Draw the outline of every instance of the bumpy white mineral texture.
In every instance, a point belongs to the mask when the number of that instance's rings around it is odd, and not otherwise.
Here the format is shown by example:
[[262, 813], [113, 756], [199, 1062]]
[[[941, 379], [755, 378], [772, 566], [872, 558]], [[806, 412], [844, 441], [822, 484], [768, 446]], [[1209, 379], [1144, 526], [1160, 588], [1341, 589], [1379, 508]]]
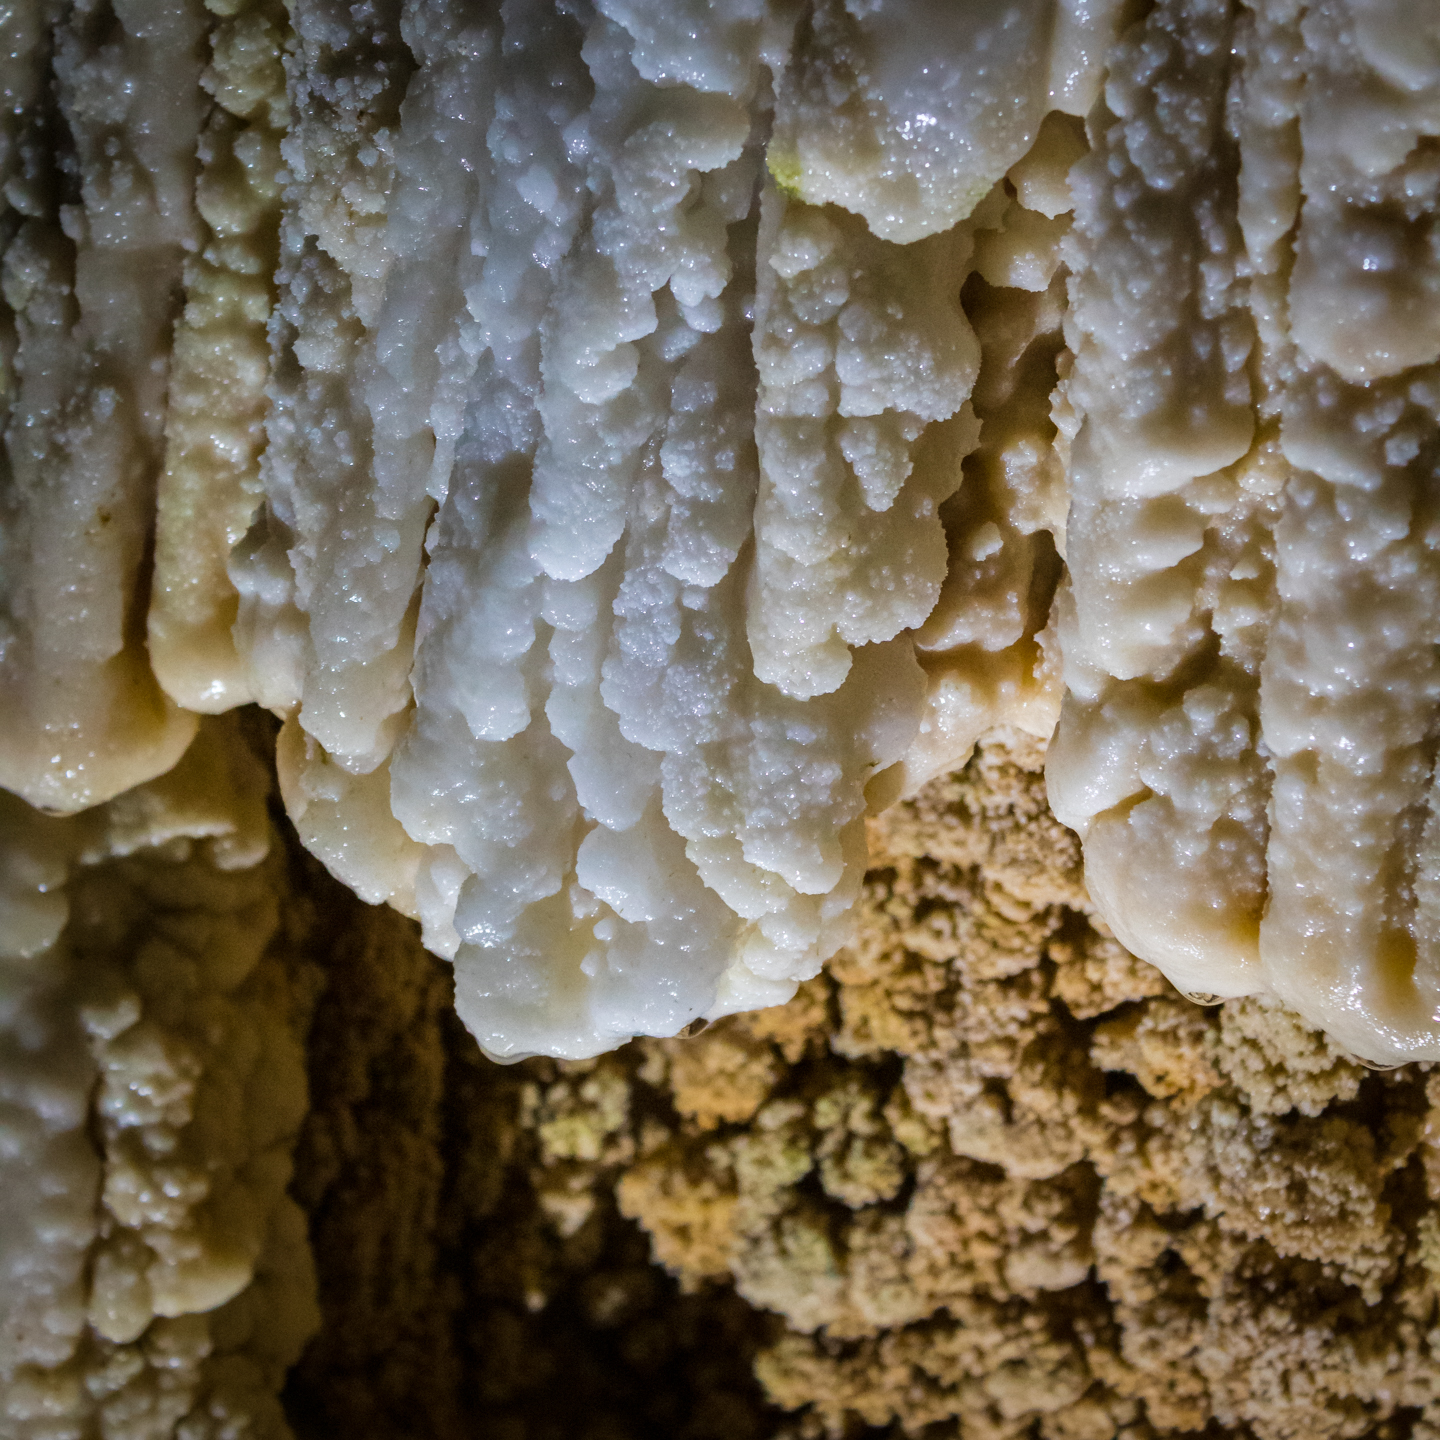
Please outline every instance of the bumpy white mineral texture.
[[178, 1435], [288, 1437], [277, 1390], [319, 1319], [304, 1216], [285, 1192], [307, 1095], [296, 997], [278, 928], [284, 862], [269, 850], [265, 775], [228, 721], [208, 721], [180, 764], [164, 777], [77, 817], [51, 817], [0, 794], [0, 1315], [0, 1434], [11, 1440], [83, 1435], [125, 1440]]
[[1060, 404], [1073, 408], [1067, 593], [1060, 628], [1068, 694], [1048, 765], [1055, 812], [1083, 834], [1089, 890], [1123, 941], [1192, 993], [1274, 993], [1370, 1062], [1440, 1056], [1440, 819], [1434, 818], [1434, 767], [1440, 700], [1440, 518], [1434, 484], [1440, 449], [1440, 269], [1434, 220], [1440, 191], [1440, 10], [1388, 0], [1315, 7], [1269, 2], [1241, 10], [1215, 0], [1164, 0], [1110, 54], [1104, 98], [1087, 120], [1093, 152], [1072, 174], [1076, 203], [1066, 337], [1075, 359]]
[[490, 1055], [581, 1055], [785, 997], [839, 945], [865, 863], [863, 816], [961, 760], [998, 723], [1049, 736], [1054, 808], [1083, 835], [1092, 900], [1123, 941], [1195, 996], [1272, 992], [1374, 1064], [1440, 1055], [1440, 825], [1430, 801], [1440, 708], [1440, 512], [1431, 493], [1440, 439], [1440, 8], [1392, 0], [1159, 0], [1141, 13], [1114, 0], [505, 0], [406, 0], [355, 8], [332, 0], [139, 0], [50, 11], [30, 0], [5, 12], [5, 301], [13, 318], [0, 579], [0, 783], [56, 811], [90, 806], [172, 765], [201, 713], [255, 700], [281, 715], [280, 783], [302, 841], [360, 894], [418, 917], [428, 946], [454, 961], [458, 1009]]
[[[1003, 592], [968, 606], [958, 594], [923, 645], [938, 658], [927, 672], [911, 632], [932, 614], [948, 569], [944, 505], [982, 431], [972, 401], [983, 347], [959, 302], [979, 233], [1031, 227], [1023, 288], [1046, 293], [1059, 260], [1046, 217], [1009, 198], [1002, 177], [1037, 141], [1055, 52], [1049, 8], [962, 25], [943, 67], [833, 6], [794, 33], [796, 16], [745, 0], [683, 10], [652, 4], [516, 5], [485, 21], [450, 3], [407, 5], [394, 36], [301, 0], [288, 72], [296, 119], [283, 147], [288, 169], [263, 513], [232, 566], [257, 694], [289, 716], [280, 751], [285, 799], [306, 843], [362, 894], [419, 915], [429, 947], [454, 959], [459, 1011], [489, 1053], [588, 1055], [630, 1037], [784, 999], [839, 945], [865, 863], [865, 800], [898, 794], [923, 720], [926, 773], [961, 759], [981, 729], [1022, 712], [1045, 734], [1054, 714], [1029, 611], [1032, 537], [1056, 507], [1012, 505], [1003, 484], [968, 498], [961, 568], [988, 567], [955, 588]], [[833, 106], [812, 92], [843, 52], [848, 85], [869, 86], [872, 53], [885, 59], [867, 164], [833, 183], [885, 189], [886, 156], [903, 155], [930, 177], [879, 235], [844, 210], [799, 198], [830, 173], [809, 156]], [[943, 180], [911, 143], [919, 95], [955, 152]], [[794, 161], [783, 186], [764, 177], [776, 90]], [[1024, 104], [984, 105], [976, 77], [997, 88], [1024, 73]], [[1009, 683], [986, 687], [971, 651], [1005, 655]], [[1041, 404], [1031, 471], [1044, 470], [1050, 422]], [[1090, 52], [1064, 32], [1079, 94]], [[1026, 262], [995, 253], [997, 283]]]

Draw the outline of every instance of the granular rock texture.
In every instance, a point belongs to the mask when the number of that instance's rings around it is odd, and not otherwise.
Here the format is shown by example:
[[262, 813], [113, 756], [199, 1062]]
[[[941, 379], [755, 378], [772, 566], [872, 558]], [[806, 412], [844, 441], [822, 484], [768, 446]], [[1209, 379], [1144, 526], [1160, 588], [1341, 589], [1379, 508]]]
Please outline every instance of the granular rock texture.
[[1199, 1433], [1257, 1440], [1428, 1437], [1440, 1432], [1438, 1303], [1440, 1090], [1419, 1068], [1372, 1073], [1273, 1002], [1245, 999], [1201, 1010], [1120, 947], [1087, 910], [1075, 840], [1045, 809], [1038, 746], [1013, 734], [986, 739], [973, 762], [875, 823], [859, 938], [787, 1007], [724, 1019], [689, 1039], [638, 1042], [599, 1060], [494, 1066], [478, 1056], [443, 1004], [447, 978], [396, 917], [344, 900], [310, 1048], [316, 1104], [300, 1147], [298, 1194], [312, 1216], [325, 1322], [286, 1394], [299, 1434], [460, 1436], [482, 1423], [507, 1436], [1023, 1437], [1033, 1440], [1142, 1440]]
[[503, 1069], [483, 1059], [452, 1012], [449, 975], [419, 945], [411, 925], [390, 911], [361, 906], [310, 862], [310, 877], [336, 939], [323, 960], [331, 983], [318, 1007], [310, 1047], [314, 1105], [297, 1154], [297, 1196], [309, 1212], [320, 1277], [321, 1331], [291, 1378], [285, 1399], [297, 1435], [383, 1440], [412, 1435], [442, 1440], [485, 1432], [527, 1440], [662, 1440], [763, 1440], [779, 1424], [751, 1371], [751, 1359], [771, 1324], [725, 1286], [686, 1295], [650, 1258], [646, 1236], [618, 1213], [613, 1187], [635, 1154], [642, 1107], [663, 1111], [663, 1100], [638, 1083], [636, 1053], [573, 1066], [538, 1060]]

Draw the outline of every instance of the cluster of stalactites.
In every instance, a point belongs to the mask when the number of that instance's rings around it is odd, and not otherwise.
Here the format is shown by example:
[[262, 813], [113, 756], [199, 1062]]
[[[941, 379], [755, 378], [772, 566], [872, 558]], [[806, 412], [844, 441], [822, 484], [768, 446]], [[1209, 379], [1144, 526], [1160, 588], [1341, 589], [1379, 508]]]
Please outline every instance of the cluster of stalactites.
[[1069, 577], [1058, 616], [1068, 694], [1048, 764], [1052, 804], [1083, 835], [1089, 891], [1123, 941], [1193, 995], [1274, 994], [1371, 1063], [1440, 1056], [1440, 894], [1433, 775], [1440, 686], [1440, 519], [1433, 480], [1440, 451], [1440, 172], [1434, 142], [1440, 131], [1440, 10], [1378, 0], [1311, 8], [1276, 0], [1251, 6], [1164, 0], [1111, 53], [1103, 102], [1087, 120], [1093, 151], [1076, 170], [1067, 340], [1070, 453]]
[[128, 5], [113, 26], [16, 7], [8, 65], [5, 299], [14, 316], [0, 665], [15, 700], [0, 739], [0, 782], [51, 809], [89, 806], [172, 764], [201, 713], [256, 700], [282, 715], [280, 782], [301, 839], [360, 894], [418, 917], [428, 946], [455, 962], [459, 1011], [488, 1053], [581, 1055], [785, 997], [839, 945], [865, 863], [863, 815], [965, 758], [979, 733], [1004, 722], [1047, 736], [1066, 692], [1050, 770], [1055, 809], [1084, 836], [1092, 899], [1125, 942], [1195, 995], [1272, 991], [1375, 1062], [1437, 1054], [1440, 822], [1428, 819], [1436, 698], [1430, 501], [1440, 328], [1433, 226], [1440, 91], [1432, 30], [1398, 0], [1356, 0], [1311, 14], [1288, 0], [1162, 0], [1136, 21], [1118, 4], [1033, 0], [1001, 9], [930, 3], [397, 0], [358, 12], [326, 0], [199, 6]]
[[[282, 16], [261, 4], [221, 20], [190, 14], [210, 63], [168, 68], [142, 17], [98, 50], [116, 67], [140, 54], [158, 77], [152, 98], [113, 106], [98, 134], [150, 209], [58, 249], [84, 263], [90, 246], [166, 242], [148, 282], [185, 295], [169, 352], [169, 401], [143, 450], [134, 422], [142, 397], [114, 395], [105, 436], [130, 436], [129, 546], [17, 489], [23, 520], [85, 566], [107, 557], [113, 622], [101, 661], [72, 656], [75, 677], [127, 666], [143, 679], [156, 747], [93, 744], [108, 722], [73, 708], [65, 753], [38, 760], [58, 725], [25, 624], [40, 572], [12, 586], [13, 680], [28, 702], [10, 728], [30, 749], [4, 778], [33, 802], [64, 809], [92, 804], [171, 763], [200, 713], [258, 700], [286, 718], [278, 759], [286, 803], [304, 842], [360, 893], [418, 916], [429, 947], [455, 961], [459, 1010], [489, 1052], [587, 1055], [630, 1037], [785, 999], [840, 943], [865, 864], [864, 813], [965, 755], [976, 734], [1002, 718], [1045, 732], [1054, 719], [1057, 669], [1040, 641], [1057, 564], [1048, 534], [1064, 511], [1047, 407], [1063, 307], [1058, 248], [1077, 133], [1044, 117], [1092, 101], [1107, 20], [1058, 23], [1048, 0], [995, 19], [942, 11], [944, 74], [905, 42], [899, 8], [711, 6], [405, 3], [362, 16], [303, 0]], [[66, 344], [87, 376], [104, 361], [78, 282]], [[157, 517], [147, 653], [140, 636], [143, 515], [153, 492]], [[188, 103], [163, 173], [142, 138]], [[121, 335], [164, 368], [167, 335]], [[838, 104], [849, 128], [838, 149], [828, 116]]]

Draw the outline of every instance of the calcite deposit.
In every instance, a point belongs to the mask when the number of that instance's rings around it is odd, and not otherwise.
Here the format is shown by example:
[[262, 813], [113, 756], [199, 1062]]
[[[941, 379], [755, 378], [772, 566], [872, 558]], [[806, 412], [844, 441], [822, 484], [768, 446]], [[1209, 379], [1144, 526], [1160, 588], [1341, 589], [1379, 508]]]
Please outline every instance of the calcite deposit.
[[[1030, 555], [1046, 506], [1011, 519], [1005, 493], [969, 505], [982, 538], [957, 537], [989, 569], [991, 624], [975, 613], [934, 630], [927, 672], [908, 633], [931, 616], [950, 565], [942, 505], [956, 493], [981, 429], [972, 401], [983, 346], [959, 298], [985, 232], [1027, 225], [1025, 286], [1046, 290], [1058, 265], [1058, 227], [1006, 198], [1002, 172], [1032, 150], [1044, 114], [1038, 99], [977, 128], [972, 76], [958, 59], [944, 81], [950, 131], [984, 130], [985, 143], [926, 204], [946, 218], [875, 226], [808, 198], [805, 160], [777, 164], [767, 139], [773, 109], [796, 156], [826, 122], [808, 63], [839, 64], [845, 36], [795, 39], [796, 16], [736, 3], [679, 28], [638, 7], [517, 8], [473, 27], [453, 5], [403, 12], [408, 63], [380, 59], [369, 22], [320, 30], [298, 6], [289, 81], [299, 116], [284, 144], [293, 199], [284, 211], [263, 510], [233, 565], [251, 671], [289, 689], [260, 697], [288, 715], [280, 777], [302, 838], [359, 893], [419, 916], [429, 948], [455, 962], [460, 1013], [488, 1053], [581, 1055], [786, 997], [840, 942], [862, 869], [865, 802], [898, 794], [922, 720], [934, 732], [909, 767], [953, 764], [1009, 701], [1043, 733], [1053, 719], [1038, 695]], [[894, 56], [878, 137], [906, 154], [923, 57], [864, 36]], [[955, 676], [965, 647], [1005, 653], [982, 699]], [[1049, 74], [1030, 29], [982, 21], [972, 42], [991, 35]], [[1044, 469], [1050, 425], [1042, 404], [1030, 409], [1031, 469]], [[334, 68], [364, 65], [365, 87], [329, 96]], [[1002, 284], [1024, 263], [998, 254], [989, 265]]]
[[66, 818], [41, 815], [12, 796], [3, 796], [4, 929], [0, 936], [0, 1432], [9, 1440], [91, 1436], [128, 1440], [171, 1435], [280, 1437], [289, 1434], [276, 1393], [319, 1321], [305, 1216], [288, 1193], [293, 1150], [307, 1107], [303, 1041], [314, 984], [299, 952], [284, 857], [265, 816], [266, 772], [233, 721], [207, 721], [175, 770], [100, 807]]
[[[285, 1403], [302, 1429], [400, 1434], [415, 1403], [439, 1436], [477, 1412], [578, 1436], [568, 1398], [493, 1356], [600, 1346], [573, 1393], [665, 1435], [706, 1431], [653, 1376], [673, 1362], [694, 1396], [725, 1392], [718, 1434], [852, 1435], [868, 1426], [1072, 1440], [1218, 1429], [1265, 1439], [1431, 1433], [1434, 1230], [1426, 1070], [1440, 1055], [1440, 824], [1433, 798], [1440, 700], [1440, 12], [1434, 0], [945, 0], [15, 0], [0, 12], [0, 1429], [27, 1440], [285, 1434], [284, 1377], [325, 1317]], [[704, 1368], [710, 1323], [735, 1342], [729, 1370]], [[496, 1278], [437, 1279], [476, 1246]]]
[[1385, 6], [1160, 5], [1112, 53], [1104, 108], [1090, 116], [1091, 155], [1074, 169], [1067, 343], [1073, 356], [1061, 403], [1071, 407], [1068, 585], [1058, 621], [1068, 695], [1049, 765], [1055, 811], [1085, 838], [1089, 889], [1124, 941], [1190, 992], [1277, 995], [1365, 1059], [1387, 1064], [1436, 1055], [1435, 917], [1429, 875], [1436, 691], [1433, 485], [1437, 351], [1428, 292], [1440, 274], [1427, 240], [1439, 175], [1431, 154], [1440, 74], [1428, 74], [1409, 38], [1434, 22], [1427, 11]]
[[202, 714], [257, 700], [281, 716], [280, 783], [303, 842], [360, 895], [421, 919], [428, 948], [455, 963], [459, 1011], [488, 1054], [578, 1056], [784, 998], [842, 943], [865, 860], [861, 819], [955, 765], [997, 723], [1050, 735], [1053, 800], [1086, 844], [1090, 894], [1124, 942], [1193, 995], [1273, 994], [1376, 1064], [1435, 1053], [1432, 755], [1431, 452], [1435, 76], [1400, 7], [1168, 0], [1135, 17], [1109, 4], [770, 6], [412, 4], [355, 15], [317, 0], [50, 13], [34, 0], [7, 19], [9, 401], [4, 667], [9, 690], [0, 779], [36, 806], [82, 810], [170, 767]]
[[420, 919], [428, 948], [455, 964], [459, 1012], [488, 1054], [580, 1056], [785, 998], [843, 943], [865, 860], [862, 818], [964, 761], [979, 734], [1002, 723], [1048, 737], [1054, 805], [1085, 842], [1091, 896], [1123, 942], [1193, 996], [1275, 995], [1377, 1065], [1436, 1054], [1434, 848], [1431, 467], [1436, 78], [1400, 7], [1166, 0], [1133, 17], [1112, 4], [775, 6], [744, 0], [679, 12], [635, 1], [464, 7], [442, 0], [350, 14], [320, 0], [50, 13], [35, 1], [9, 17], [7, 304], [13, 314], [3, 656], [10, 693], [0, 779], [36, 806], [81, 810], [173, 765], [202, 714], [257, 700], [285, 720], [278, 758], [285, 803], [304, 843], [358, 893]]

